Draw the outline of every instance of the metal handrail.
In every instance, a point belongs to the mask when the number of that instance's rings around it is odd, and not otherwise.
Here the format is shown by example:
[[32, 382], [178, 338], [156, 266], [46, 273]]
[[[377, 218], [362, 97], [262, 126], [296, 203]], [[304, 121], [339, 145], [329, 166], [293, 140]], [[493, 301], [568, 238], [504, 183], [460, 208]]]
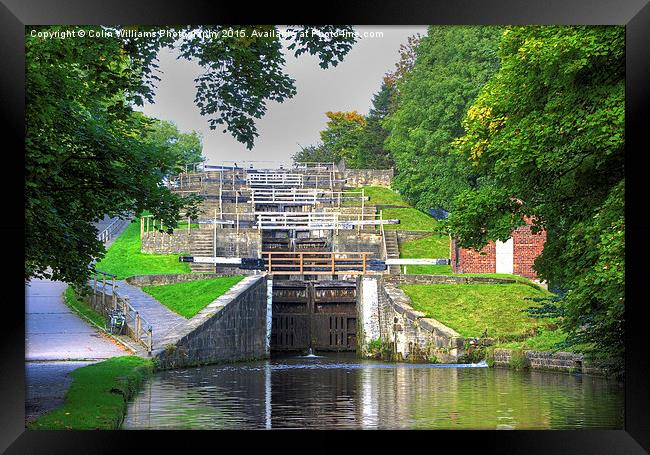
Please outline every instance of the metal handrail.
[[[93, 295], [96, 296], [98, 288], [97, 284], [97, 273], [103, 276], [101, 288], [102, 300], [102, 306], [106, 309], [106, 295], [107, 289], [106, 284], [106, 277], [111, 277], [111, 307], [114, 309], [120, 309], [125, 315], [126, 319], [125, 324], [127, 328], [127, 335], [131, 338], [145, 347], [150, 355], [153, 348], [153, 326], [130, 304], [128, 295], [121, 296], [117, 291], [118, 287], [115, 283], [116, 275], [101, 271], [95, 270], [93, 286]], [[147, 328], [144, 331], [143, 326]]]

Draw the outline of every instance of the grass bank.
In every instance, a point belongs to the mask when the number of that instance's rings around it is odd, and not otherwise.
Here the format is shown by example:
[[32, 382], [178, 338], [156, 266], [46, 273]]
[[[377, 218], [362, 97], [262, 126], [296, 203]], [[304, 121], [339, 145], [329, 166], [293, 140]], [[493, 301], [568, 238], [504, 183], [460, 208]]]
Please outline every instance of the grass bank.
[[64, 398], [64, 404], [60, 407], [49, 412], [28, 425], [28, 429], [72, 429], [76, 430], [103, 429], [118, 429], [121, 424], [127, 409], [127, 404], [142, 384], [153, 372], [153, 364], [151, 360], [133, 356], [121, 356], [74, 370], [71, 374], [73, 381]]
[[[400, 258], [449, 258], [450, 254], [449, 247], [449, 238], [447, 235], [433, 234], [428, 237], [401, 243], [399, 248], [400, 250]], [[411, 274], [452, 274], [452, 269], [450, 265], [408, 265], [406, 268], [406, 273]]]
[[233, 286], [242, 280], [245, 276], [237, 275], [204, 280], [200, 280], [163, 285], [148, 286], [142, 287], [143, 291], [149, 294], [161, 303], [176, 313], [186, 318], [191, 318], [206, 306], [217, 298], [225, 293]]
[[178, 255], [172, 254], [165, 255], [159, 254], [147, 254], [141, 252], [140, 227], [139, 219], [131, 223], [111, 245], [108, 249], [106, 255], [96, 264], [96, 268], [101, 271], [117, 275], [117, 279], [124, 279], [130, 276], [152, 274], [173, 274], [190, 273], [189, 263], [178, 263]]
[[[411, 206], [396, 192], [387, 187], [367, 186], [359, 187], [348, 191], [353, 192], [364, 190], [364, 195], [369, 198], [366, 204], [373, 205], [393, 205], [409, 207]], [[356, 205], [359, 202], [355, 202]]]
[[433, 285], [405, 284], [400, 286], [411, 299], [414, 309], [424, 312], [429, 317], [436, 319], [466, 337], [480, 337], [484, 335], [505, 342], [521, 340], [535, 336], [543, 329], [552, 329], [553, 325], [549, 321], [532, 318], [522, 311], [535, 303], [524, 298], [529, 297], [544, 297], [550, 295], [547, 291], [529, 286], [522, 283], [493, 285], [489, 284], [437, 284]]

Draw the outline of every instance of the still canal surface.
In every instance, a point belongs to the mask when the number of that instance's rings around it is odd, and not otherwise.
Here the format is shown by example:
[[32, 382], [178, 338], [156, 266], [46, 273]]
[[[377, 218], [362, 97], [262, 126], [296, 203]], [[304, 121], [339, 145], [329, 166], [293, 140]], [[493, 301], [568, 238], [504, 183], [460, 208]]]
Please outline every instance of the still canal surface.
[[265, 429], [274, 428], [335, 429], [560, 429], [593, 428], [621, 429], [623, 425], [624, 390], [620, 383], [598, 377], [548, 372], [421, 364], [400, 364], [361, 360], [353, 354], [333, 354], [320, 357], [280, 357], [265, 361], [194, 368], [159, 372], [146, 384], [129, 406], [122, 429]]

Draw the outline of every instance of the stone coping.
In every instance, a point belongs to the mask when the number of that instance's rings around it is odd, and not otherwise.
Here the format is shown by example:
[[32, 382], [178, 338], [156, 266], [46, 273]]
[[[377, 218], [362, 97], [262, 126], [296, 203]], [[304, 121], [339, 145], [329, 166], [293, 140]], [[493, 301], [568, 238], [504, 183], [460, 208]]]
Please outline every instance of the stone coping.
[[437, 332], [441, 335], [450, 338], [454, 338], [463, 339], [462, 335], [449, 327], [446, 326], [439, 321], [432, 318], [427, 318], [425, 313], [414, 309], [410, 304], [411, 300], [403, 291], [393, 284], [386, 282], [383, 286], [395, 311], [406, 316], [407, 318], [417, 322], [421, 327], [432, 332]]
[[262, 280], [267, 279], [266, 274], [262, 275], [255, 275], [246, 277], [212, 302], [205, 307], [189, 320], [179, 324], [178, 331], [171, 329], [171, 334], [158, 342], [158, 346], [154, 351], [153, 355], [155, 356], [166, 348], [165, 346], [178, 343], [218, 313], [230, 303], [236, 299], [243, 293]]
[[[442, 275], [412, 274], [400, 274], [387, 276], [385, 279], [390, 282], [404, 284], [515, 284], [520, 282], [516, 280], [509, 278], [488, 277], [474, 276]], [[522, 282], [522, 284], [528, 284], [523, 282]]]
[[171, 284], [181, 282], [219, 278], [228, 275], [213, 273], [187, 273], [185, 274], [161, 274], [139, 275], [128, 277], [125, 280], [128, 284], [139, 287], [152, 285]]

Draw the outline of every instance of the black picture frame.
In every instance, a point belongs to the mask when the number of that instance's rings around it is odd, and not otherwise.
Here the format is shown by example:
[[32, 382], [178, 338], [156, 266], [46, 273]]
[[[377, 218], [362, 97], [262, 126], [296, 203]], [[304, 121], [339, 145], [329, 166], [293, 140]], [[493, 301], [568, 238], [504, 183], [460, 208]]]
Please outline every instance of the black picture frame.
[[[5, 245], [3, 299], [6, 322], [0, 331], [0, 450], [12, 453], [97, 453], [130, 450], [134, 442], [156, 441], [170, 449], [177, 442], [191, 450], [201, 450], [196, 438], [226, 451], [225, 440], [237, 441], [244, 446], [273, 439], [287, 443], [287, 432], [262, 432], [250, 438], [237, 432], [193, 432], [189, 443], [182, 432], [126, 432], [26, 431], [24, 427], [25, 384], [24, 379], [24, 313], [19, 301], [24, 301], [24, 287], [19, 276], [22, 238], [24, 230], [24, 211], [16, 194], [24, 183], [21, 151], [24, 147], [24, 26], [38, 24], [161, 24], [235, 23], [386, 24], [613, 24], [626, 26], [626, 216], [627, 220], [626, 331], [625, 430], [537, 431], [455, 431], [419, 432], [405, 436], [378, 432], [353, 432], [355, 436], [382, 441], [391, 440], [403, 446], [397, 450], [433, 450], [448, 441], [459, 450], [504, 453], [645, 453], [650, 450], [650, 356], [647, 351], [643, 285], [646, 273], [644, 262], [649, 253], [650, 224], [645, 219], [646, 211], [643, 157], [649, 152], [644, 132], [649, 126], [650, 70], [650, 6], [647, 0], [610, 1], [606, 0], [477, 0], [443, 1], [404, 0], [390, 2], [333, 0], [326, 3], [310, 3], [315, 10], [308, 14], [308, 2], [276, 2], [239, 4], [196, 1], [170, 2], [117, 0], [108, 4], [100, 0], [68, 0], [64, 2], [41, 0], [3, 0], [0, 9], [1, 113], [6, 132], [3, 138], [2, 179], [6, 222], [0, 228]], [[333, 444], [340, 434], [331, 437], [325, 432], [319, 432], [317, 439]], [[311, 450], [312, 446], [298, 446], [296, 450]]]

